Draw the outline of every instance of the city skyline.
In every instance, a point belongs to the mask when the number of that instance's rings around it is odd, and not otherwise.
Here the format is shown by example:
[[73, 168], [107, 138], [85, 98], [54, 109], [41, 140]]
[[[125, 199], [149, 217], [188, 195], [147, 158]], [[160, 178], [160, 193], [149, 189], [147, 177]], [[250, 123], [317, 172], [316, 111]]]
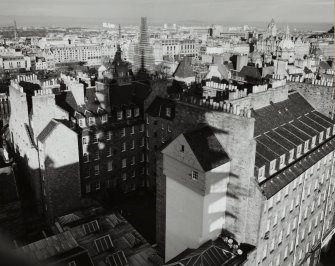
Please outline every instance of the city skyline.
[[[102, 0], [91, 2], [85, 0], [79, 2], [78, 0], [69, 2], [63, 0], [49, 1], [34, 0], [29, 2], [29, 6], [24, 5], [23, 0], [15, 1], [16, 2], [5, 0], [0, 2], [0, 25], [9, 25], [11, 21], [15, 18], [21, 26], [39, 26], [43, 25], [48, 26], [76, 26], [80, 25], [87, 26], [98, 26], [105, 20], [115, 23], [135, 23], [139, 20], [140, 16], [146, 16], [150, 18], [150, 23], [171, 23], [175, 22], [191, 24], [227, 23], [225, 24], [268, 22], [273, 16], [276, 21], [296, 24], [309, 22], [310, 24], [321, 23], [332, 23], [334, 18], [333, 14], [334, 4], [332, 0], [297, 0], [295, 1], [253, 0], [251, 6], [249, 1], [244, 0], [232, 1], [234, 2], [212, 0], [204, 2], [198, 0], [194, 1], [186, 0], [179, 2], [175, 0], [162, 1], [145, 0], [127, 1], [114, 0], [110, 1]], [[300, 12], [303, 6], [305, 12]], [[210, 19], [204, 19], [210, 14]]]

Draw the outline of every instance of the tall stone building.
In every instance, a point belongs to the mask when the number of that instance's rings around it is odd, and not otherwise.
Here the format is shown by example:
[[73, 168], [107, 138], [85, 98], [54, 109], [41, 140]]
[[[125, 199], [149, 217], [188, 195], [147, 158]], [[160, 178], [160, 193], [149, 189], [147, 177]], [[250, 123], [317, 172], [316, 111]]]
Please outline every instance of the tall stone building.
[[[220, 227], [229, 232], [240, 243], [247, 243], [257, 247], [248, 258], [246, 265], [316, 265], [318, 260], [321, 247], [327, 244], [334, 232], [334, 219], [335, 180], [333, 172], [335, 144], [334, 140], [335, 128], [335, 121], [319, 113], [298, 92], [289, 92], [289, 85], [284, 85], [260, 91], [255, 90], [247, 95], [223, 102], [203, 102], [194, 97], [175, 102], [175, 115], [171, 125], [174, 140], [162, 148], [161, 158], [157, 166], [157, 240], [162, 254], [168, 260], [189, 248], [197, 248], [210, 239], [214, 240], [219, 234]], [[188, 132], [186, 132], [200, 124], [211, 126]], [[172, 238], [178, 239], [173, 243]]]

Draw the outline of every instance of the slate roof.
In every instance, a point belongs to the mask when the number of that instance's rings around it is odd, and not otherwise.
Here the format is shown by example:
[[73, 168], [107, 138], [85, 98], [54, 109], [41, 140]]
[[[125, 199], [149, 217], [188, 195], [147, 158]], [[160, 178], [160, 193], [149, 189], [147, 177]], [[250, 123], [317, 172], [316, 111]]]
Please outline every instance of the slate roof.
[[183, 134], [186, 140], [190, 146], [193, 152], [203, 169], [206, 172], [228, 162], [230, 159], [228, 155], [218, 140], [214, 133], [214, 129], [208, 126], [201, 127], [203, 128], [190, 131]]
[[38, 140], [42, 143], [44, 143], [47, 138], [54, 130], [59, 124], [60, 123], [55, 120], [53, 118], [41, 132], [37, 137]]
[[19, 248], [15, 251], [19, 255], [28, 255], [31, 259], [39, 261], [43, 261], [58, 255], [65, 253], [74, 249], [78, 247], [78, 245], [71, 232], [67, 231], [56, 235], [40, 240]]
[[279, 172], [272, 177], [264, 181], [260, 185], [262, 192], [266, 198], [270, 198], [303, 173], [308, 169], [314, 165], [320, 160], [331, 152], [335, 149], [335, 139], [333, 138], [327, 142], [327, 143], [316, 149], [311, 151], [307, 154], [302, 157], [298, 160], [291, 166], [286, 168], [282, 171]]
[[[252, 115], [255, 119], [255, 130], [254, 134], [256, 142], [256, 152], [255, 169], [265, 166], [265, 180], [260, 181], [260, 186], [263, 192], [266, 197], [271, 197], [288, 184], [313, 165], [320, 159], [330, 152], [335, 148], [335, 142], [332, 132], [335, 125], [335, 121], [325, 116], [313, 109], [311, 105], [298, 93], [290, 93], [287, 100], [267, 106], [257, 110], [253, 110]], [[270, 162], [277, 159], [276, 172], [273, 173], [269, 171]], [[324, 131], [324, 138], [321, 142], [318, 137], [315, 142], [316, 146], [312, 146], [312, 138], [317, 136]], [[285, 161], [280, 168], [278, 159], [282, 155], [286, 155]], [[300, 145], [302, 146], [301, 155], [297, 159], [296, 148]], [[288, 161], [290, 150], [294, 151], [293, 161]], [[326, 130], [330, 128], [330, 136], [326, 136]], [[307, 144], [307, 151], [304, 149]], [[316, 148], [317, 152], [313, 152]]]
[[243, 67], [239, 73], [239, 76], [245, 77], [249, 77], [251, 78], [260, 80], [262, 77], [260, 71], [256, 68], [252, 66], [243, 66]]
[[191, 58], [187, 57], [185, 57], [180, 63], [177, 68], [173, 76], [178, 77], [185, 78], [190, 77], [194, 77], [195, 75], [195, 74], [192, 69], [191, 64]]
[[[158, 117], [169, 120], [173, 120], [175, 116], [175, 102], [172, 100], [164, 98], [158, 97], [156, 97], [154, 101], [152, 103], [147, 110], [147, 112], [150, 116], [154, 117]], [[169, 116], [167, 116], [166, 109], [169, 108], [171, 109], [171, 115]]]
[[319, 65], [320, 69], [325, 69], [326, 70], [331, 69], [331, 68], [327, 62], [323, 61], [321, 61]]

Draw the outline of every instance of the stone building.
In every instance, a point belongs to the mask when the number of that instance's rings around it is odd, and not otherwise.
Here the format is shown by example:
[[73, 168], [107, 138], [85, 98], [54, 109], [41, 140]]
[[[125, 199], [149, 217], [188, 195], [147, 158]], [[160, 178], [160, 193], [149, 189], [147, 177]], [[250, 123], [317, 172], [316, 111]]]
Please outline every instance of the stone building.
[[[176, 101], [175, 117], [172, 123], [172, 131], [175, 139], [163, 149], [157, 168], [157, 240], [161, 253], [167, 256], [175, 255], [183, 249], [200, 247], [207, 239], [214, 240], [214, 233], [206, 228], [221, 227], [230, 232], [239, 243], [246, 243], [256, 246], [256, 250], [249, 256], [247, 265], [316, 265], [321, 247], [326, 245], [335, 230], [333, 223], [335, 190], [333, 172], [333, 156], [335, 148], [333, 139], [335, 122], [317, 111], [297, 92], [289, 92], [288, 84], [260, 91], [254, 90], [246, 96], [220, 103], [201, 103], [195, 97], [186, 102]], [[201, 123], [211, 126], [212, 133], [219, 144], [213, 146], [204, 133], [195, 142], [187, 140], [187, 130], [195, 127]], [[220, 157], [220, 144], [229, 158], [229, 162], [221, 164], [228, 169], [212, 173], [211, 168], [203, 170], [201, 160], [213, 163]], [[188, 229], [194, 226], [193, 234], [174, 243], [168, 240], [181, 234], [188, 234]], [[198, 224], [194, 222], [211, 214], [210, 225]], [[209, 152], [199, 153], [200, 143], [206, 143], [206, 148], [211, 147], [213, 155]], [[207, 177], [214, 174], [217, 178], [214, 184], [206, 183]], [[175, 216], [176, 206], [184, 210]], [[176, 219], [181, 220], [177, 223], [181, 228], [172, 226]], [[192, 197], [200, 200], [195, 207]], [[219, 205], [222, 209], [215, 209], [216, 203], [222, 201]]]

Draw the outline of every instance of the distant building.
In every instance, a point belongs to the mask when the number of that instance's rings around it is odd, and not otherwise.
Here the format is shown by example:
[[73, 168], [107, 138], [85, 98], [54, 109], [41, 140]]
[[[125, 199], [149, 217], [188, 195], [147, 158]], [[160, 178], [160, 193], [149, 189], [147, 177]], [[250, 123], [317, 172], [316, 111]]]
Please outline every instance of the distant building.
[[14, 50], [15, 49], [1, 49], [0, 47], [0, 71], [5, 72], [13, 73], [14, 72], [19, 73], [17, 72], [22, 72], [29, 71], [31, 68], [31, 62], [30, 57], [26, 56], [23, 55], [22, 52]]
[[134, 59], [133, 70], [136, 74], [139, 70], [144, 70], [148, 72], [148, 73], [152, 73], [154, 70], [154, 60], [153, 47], [150, 45], [149, 40], [147, 21], [147, 17], [142, 17], [141, 19], [140, 32], [139, 40], [137, 44], [135, 44], [134, 51]]
[[[246, 243], [256, 246], [256, 250], [250, 254], [245, 265], [316, 265], [321, 247], [327, 245], [334, 232], [334, 211], [335, 185], [333, 175], [333, 170], [335, 146], [333, 140], [335, 121], [318, 112], [299, 94], [295, 92], [289, 93], [290, 87], [279, 82], [278, 86], [273, 83], [273, 88], [264, 88], [260, 85], [254, 85], [251, 91], [221, 102], [213, 100], [202, 101], [193, 96], [175, 102], [175, 115], [171, 123], [171, 129], [174, 140], [162, 148], [162, 157], [157, 162], [157, 242], [167, 261], [185, 250], [200, 248], [208, 239], [215, 240], [219, 234], [219, 228], [229, 231], [239, 243]], [[203, 123], [208, 127], [199, 127]], [[195, 127], [201, 128], [189, 131]]]

